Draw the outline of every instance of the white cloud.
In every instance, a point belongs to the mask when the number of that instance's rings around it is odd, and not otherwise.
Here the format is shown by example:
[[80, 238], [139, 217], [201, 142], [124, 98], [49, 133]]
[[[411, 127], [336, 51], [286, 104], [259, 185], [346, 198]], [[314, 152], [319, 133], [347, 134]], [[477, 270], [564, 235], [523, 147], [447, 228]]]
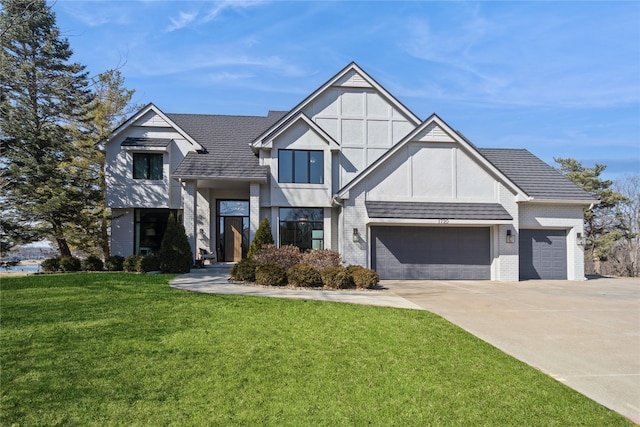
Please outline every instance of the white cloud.
[[170, 17], [171, 24], [167, 27], [166, 31], [169, 32], [175, 31], [184, 28], [190, 24], [199, 25], [205, 24], [215, 20], [217, 18], [226, 10], [231, 9], [238, 11], [250, 8], [257, 5], [265, 4], [265, 0], [222, 0], [214, 2], [213, 8], [202, 14], [195, 12], [188, 13], [180, 11], [178, 17]]
[[167, 27], [167, 31], [170, 32], [184, 28], [186, 26], [195, 20], [197, 14], [196, 12], [188, 13], [180, 11], [178, 18], [169, 17], [171, 24]]

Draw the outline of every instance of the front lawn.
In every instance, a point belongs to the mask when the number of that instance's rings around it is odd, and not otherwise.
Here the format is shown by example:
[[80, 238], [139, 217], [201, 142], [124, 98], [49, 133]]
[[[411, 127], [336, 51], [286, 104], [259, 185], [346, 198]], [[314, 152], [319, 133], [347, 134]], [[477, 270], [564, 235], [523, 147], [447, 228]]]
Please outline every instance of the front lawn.
[[558, 382], [503, 353], [435, 315], [428, 312], [312, 301], [189, 293], [168, 287], [170, 276], [98, 273], [2, 278], [0, 303], [1, 425], [55, 425], [355, 425], [518, 425], [628, 425], [632, 423]]

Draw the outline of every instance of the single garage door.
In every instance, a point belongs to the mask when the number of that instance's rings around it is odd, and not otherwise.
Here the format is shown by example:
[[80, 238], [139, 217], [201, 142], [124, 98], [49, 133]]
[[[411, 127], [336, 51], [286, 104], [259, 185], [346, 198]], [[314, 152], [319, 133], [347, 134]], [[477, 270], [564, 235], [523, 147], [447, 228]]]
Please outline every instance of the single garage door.
[[520, 280], [536, 279], [555, 280], [567, 280], [567, 234], [565, 230], [520, 230], [519, 241], [519, 262]]
[[490, 228], [438, 227], [401, 227], [381, 226], [371, 228], [372, 242], [372, 266], [379, 274], [382, 279], [462, 280], [490, 280]]

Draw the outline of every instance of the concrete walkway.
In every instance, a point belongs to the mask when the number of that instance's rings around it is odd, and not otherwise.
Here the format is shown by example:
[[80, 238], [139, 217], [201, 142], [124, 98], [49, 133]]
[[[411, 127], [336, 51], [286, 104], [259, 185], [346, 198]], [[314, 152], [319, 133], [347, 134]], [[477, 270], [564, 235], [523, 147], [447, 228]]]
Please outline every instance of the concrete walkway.
[[170, 282], [170, 287], [195, 292], [223, 294], [234, 294], [256, 296], [327, 301], [377, 306], [424, 310], [418, 305], [389, 291], [363, 290], [355, 291], [338, 291], [319, 289], [312, 289], [306, 290], [271, 287], [271, 288], [233, 283], [229, 281], [229, 265], [222, 264], [207, 267], [203, 269], [192, 269], [190, 273], [178, 276]]
[[544, 372], [590, 398], [640, 424], [640, 279], [601, 279], [584, 282], [554, 281], [533, 281], [512, 283], [476, 281], [381, 281], [384, 291], [341, 291], [284, 289], [242, 285], [229, 282], [229, 265], [217, 265], [192, 271], [188, 274], [178, 276], [169, 284], [174, 288], [197, 292], [318, 300], [412, 309], [427, 310], [437, 314], [514, 357]]

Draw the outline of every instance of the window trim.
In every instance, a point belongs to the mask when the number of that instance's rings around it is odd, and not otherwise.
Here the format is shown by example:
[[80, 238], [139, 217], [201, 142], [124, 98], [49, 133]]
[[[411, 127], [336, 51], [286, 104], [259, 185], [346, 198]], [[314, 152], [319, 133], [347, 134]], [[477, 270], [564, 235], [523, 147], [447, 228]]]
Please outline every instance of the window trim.
[[[304, 250], [324, 249], [325, 237], [324, 210], [323, 208], [311, 207], [287, 207], [286, 206], [278, 208], [278, 243], [279, 247], [286, 245], [292, 244]], [[297, 238], [292, 242], [284, 241], [283, 228], [287, 228], [290, 224], [306, 224], [309, 226], [308, 233], [308, 238], [309, 248], [296, 245]], [[321, 217], [322, 218], [314, 219], [307, 217], [296, 219], [287, 219], [283, 217], [283, 209], [294, 210], [317, 210]], [[314, 237], [314, 231], [322, 231], [322, 237]], [[296, 225], [295, 227], [294, 233], [300, 228]]]
[[[140, 180], [163, 181], [164, 179], [164, 154], [161, 152], [148, 152], [132, 152], [132, 178], [135, 180]], [[140, 156], [144, 156], [145, 161], [145, 171], [148, 171], [149, 177], [136, 177], [136, 158], [140, 159]], [[161, 160], [162, 166], [160, 170], [161, 174], [160, 178], [155, 178], [151, 177], [152, 165], [151, 157], [157, 157], [158, 155]]]
[[[278, 149], [278, 183], [295, 184], [304, 184], [323, 185], [325, 181], [324, 177], [325, 173], [324, 166], [324, 150], [309, 150], [287, 149]], [[322, 172], [320, 182], [312, 182], [311, 165], [311, 153], [321, 153], [320, 158], [322, 162], [321, 166]], [[296, 181], [296, 153], [306, 153], [306, 175], [307, 177], [306, 181]], [[283, 181], [282, 177], [283, 163], [282, 164], [280, 153], [282, 152], [287, 152], [291, 153], [291, 167], [289, 171], [292, 180]]]

